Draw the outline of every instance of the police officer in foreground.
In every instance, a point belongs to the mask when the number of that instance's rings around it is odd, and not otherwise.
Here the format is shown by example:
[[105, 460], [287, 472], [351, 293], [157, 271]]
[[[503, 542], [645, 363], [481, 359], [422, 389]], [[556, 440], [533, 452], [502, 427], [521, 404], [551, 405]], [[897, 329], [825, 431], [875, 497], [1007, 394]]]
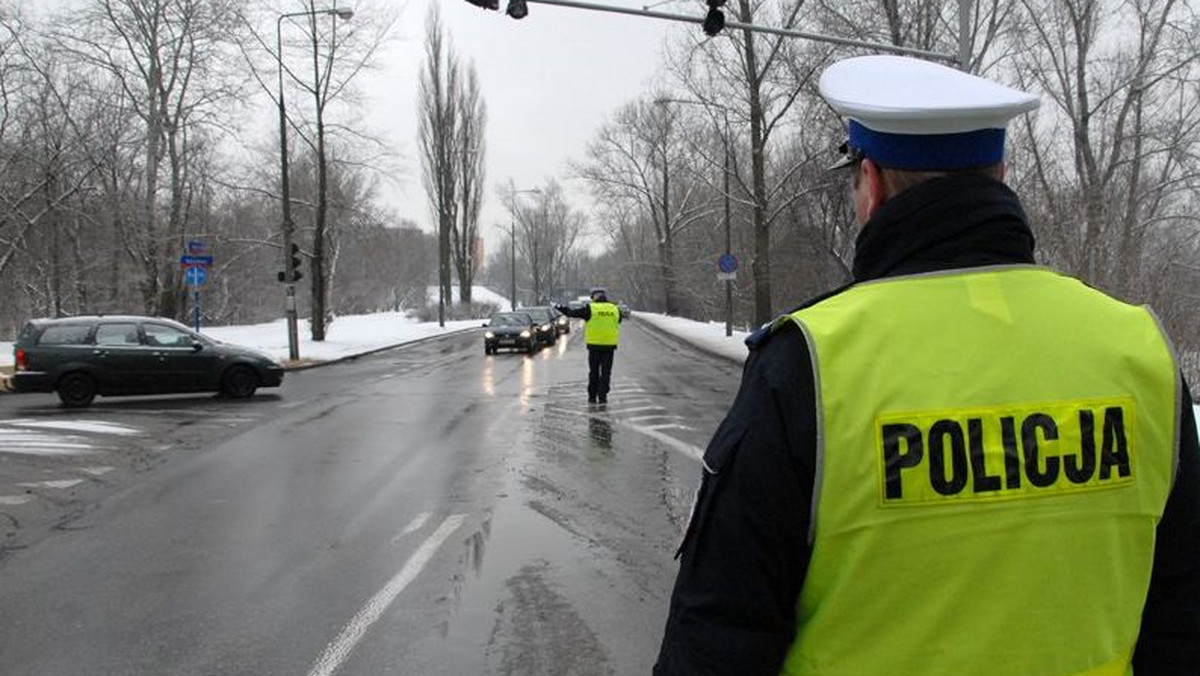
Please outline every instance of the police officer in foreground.
[[1004, 128], [1010, 119], [1039, 105], [1036, 97], [952, 69], [904, 57], [872, 56], [839, 61], [822, 75], [819, 92], [848, 123], [845, 165], [860, 225], [851, 284], [808, 304], [747, 339], [751, 351], [736, 400], [705, 452], [703, 481], [687, 534], [655, 675], [990, 676], [1191, 676], [1200, 675], [1200, 457], [1191, 402], [1167, 337], [1149, 309], [1121, 303], [1078, 281], [1035, 264], [1033, 237], [1017, 197], [1003, 182]]
[[585, 341], [588, 351], [589, 376], [587, 393], [589, 403], [606, 403], [610, 387], [612, 364], [619, 341], [619, 325], [623, 318], [618, 306], [608, 301], [605, 289], [599, 288], [592, 290], [590, 295], [591, 301], [578, 310], [574, 310], [565, 305], [555, 305], [557, 310], [567, 316], [585, 320]]

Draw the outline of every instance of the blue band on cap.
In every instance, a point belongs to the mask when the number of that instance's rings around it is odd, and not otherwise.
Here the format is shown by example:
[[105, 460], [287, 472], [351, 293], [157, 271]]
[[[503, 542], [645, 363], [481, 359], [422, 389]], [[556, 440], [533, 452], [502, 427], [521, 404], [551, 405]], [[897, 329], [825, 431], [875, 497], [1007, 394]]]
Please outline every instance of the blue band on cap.
[[983, 129], [959, 133], [922, 135], [889, 133], [874, 131], [851, 119], [848, 124], [848, 142], [850, 146], [859, 150], [868, 158], [883, 167], [910, 170], [948, 170], [993, 165], [1002, 161], [1005, 137], [1005, 129]]

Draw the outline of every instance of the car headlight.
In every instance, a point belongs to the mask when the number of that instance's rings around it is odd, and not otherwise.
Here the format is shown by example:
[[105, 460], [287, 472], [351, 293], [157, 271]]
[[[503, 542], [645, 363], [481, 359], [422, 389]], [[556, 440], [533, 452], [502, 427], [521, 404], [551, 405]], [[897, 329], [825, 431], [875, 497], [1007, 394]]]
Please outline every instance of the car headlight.
[[525, 330], [521, 332], [520, 336], [523, 338], [528, 338], [532, 335], [531, 334], [529, 330]]
[[545, 324], [540, 327], [542, 331], [548, 331], [552, 329], [554, 325], [550, 324]]
[[557, 318], [557, 323], [561, 325], [566, 324], [568, 319], [565, 316]]
[[484, 335], [485, 335], [485, 339], [490, 339], [488, 340], [495, 338], [495, 334], [494, 333], [490, 331], [486, 331]]

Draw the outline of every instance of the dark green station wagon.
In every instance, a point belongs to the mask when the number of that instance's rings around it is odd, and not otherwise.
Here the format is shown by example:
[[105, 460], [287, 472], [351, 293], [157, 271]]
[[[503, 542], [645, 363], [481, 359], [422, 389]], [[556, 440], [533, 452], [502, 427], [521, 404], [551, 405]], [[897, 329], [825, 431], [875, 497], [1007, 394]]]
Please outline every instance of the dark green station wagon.
[[56, 392], [64, 405], [70, 407], [86, 407], [98, 396], [159, 394], [216, 391], [235, 398], [249, 397], [260, 387], [276, 387], [282, 383], [284, 369], [268, 356], [247, 348], [225, 344], [192, 331], [184, 325], [169, 319], [132, 316], [90, 316], [58, 319], [36, 319], [25, 323], [14, 346], [15, 368], [12, 385], [17, 392]]

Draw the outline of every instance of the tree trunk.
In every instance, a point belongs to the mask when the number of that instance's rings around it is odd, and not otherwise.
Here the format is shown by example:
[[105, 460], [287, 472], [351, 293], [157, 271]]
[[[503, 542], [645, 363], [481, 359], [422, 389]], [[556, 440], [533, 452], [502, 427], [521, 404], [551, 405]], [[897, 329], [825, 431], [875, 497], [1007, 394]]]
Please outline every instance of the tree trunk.
[[[765, 141], [763, 137], [762, 77], [758, 71], [757, 58], [753, 33], [749, 30], [744, 30], [744, 51], [747, 74], [747, 89], [750, 111], [752, 184], [754, 195], [753, 219], [754, 239], [754, 256], [751, 263], [754, 282], [754, 322], [761, 326], [772, 319], [772, 313], [769, 224], [766, 217]], [[741, 18], [743, 22], [751, 23], [753, 19], [749, 0], [740, 0]]]

